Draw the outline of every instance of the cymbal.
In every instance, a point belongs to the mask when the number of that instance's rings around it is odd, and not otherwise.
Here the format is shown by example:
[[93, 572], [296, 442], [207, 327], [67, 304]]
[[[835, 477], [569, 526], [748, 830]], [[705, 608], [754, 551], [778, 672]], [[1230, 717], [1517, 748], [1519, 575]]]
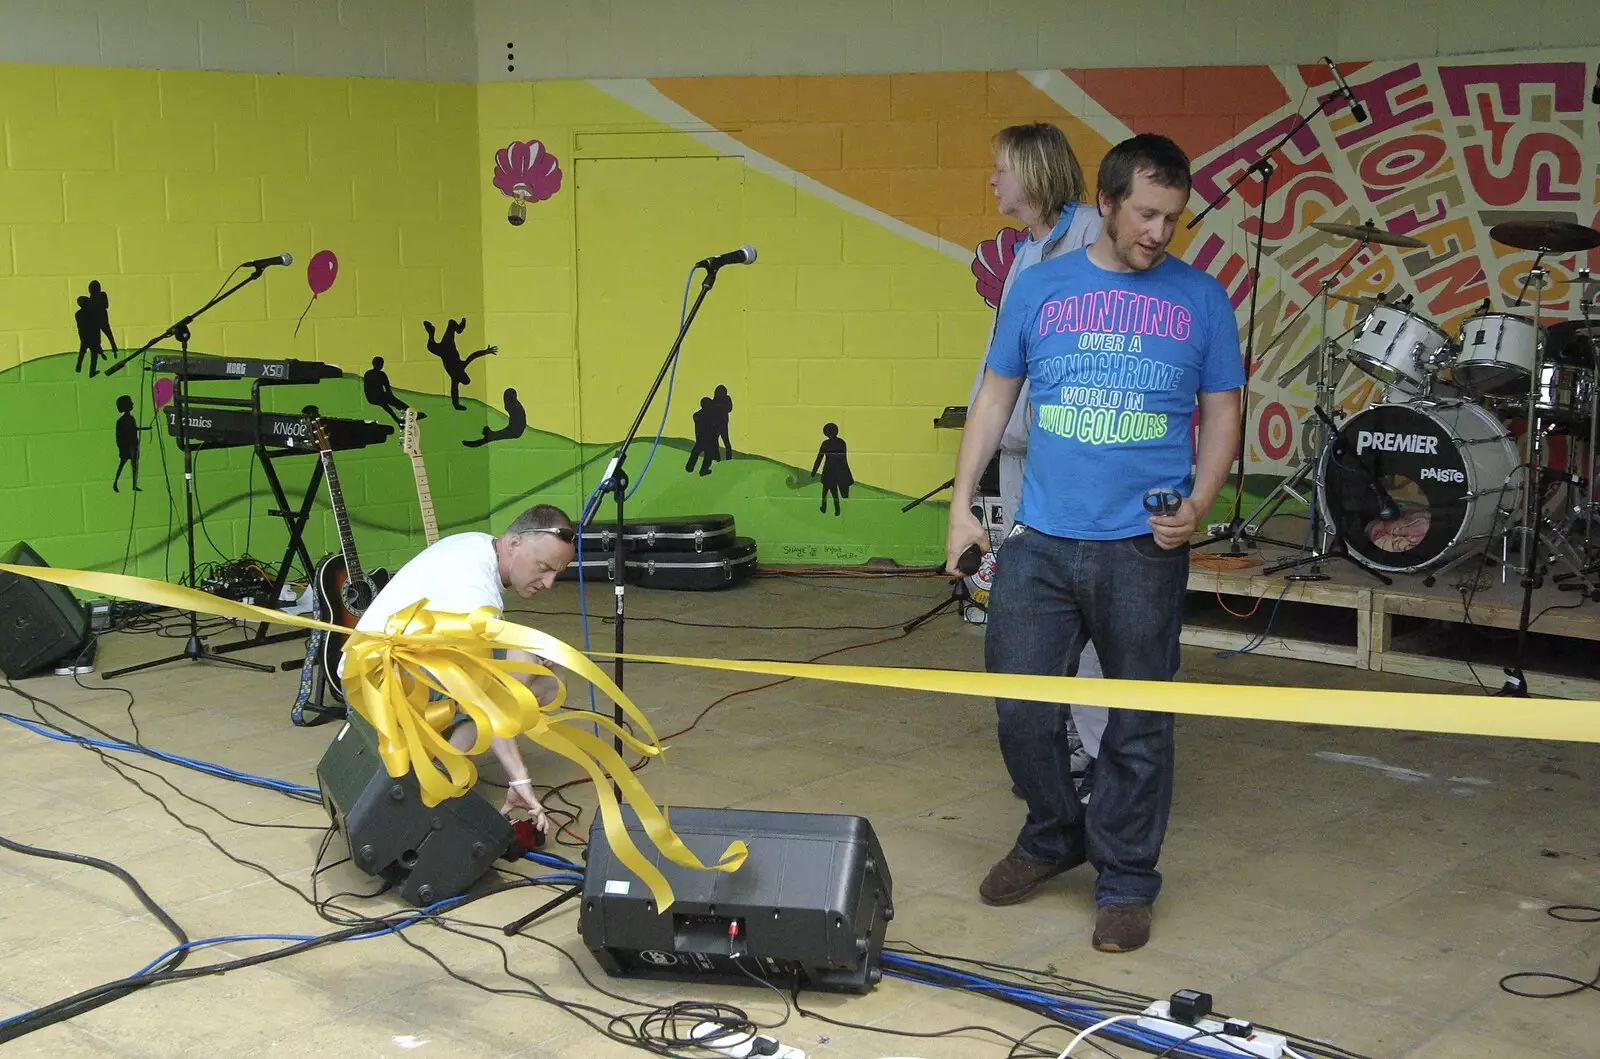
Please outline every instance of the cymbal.
[[1588, 250], [1600, 246], [1600, 231], [1567, 221], [1546, 220], [1542, 221], [1508, 221], [1492, 226], [1489, 234], [1493, 240], [1504, 245], [1526, 250], [1564, 253]]
[[1546, 359], [1555, 363], [1573, 364], [1584, 367], [1593, 367], [1595, 346], [1600, 344], [1600, 321], [1589, 323], [1579, 320], [1567, 320], [1548, 325], [1545, 352]]
[[1309, 226], [1321, 231], [1362, 241], [1404, 248], [1420, 248], [1426, 246], [1423, 242], [1414, 238], [1393, 233], [1374, 227], [1370, 223], [1362, 225], [1353, 225], [1331, 222], [1314, 222]]
[[1376, 298], [1360, 296], [1352, 296], [1329, 292], [1330, 299], [1363, 307], [1374, 307], [1382, 303]]

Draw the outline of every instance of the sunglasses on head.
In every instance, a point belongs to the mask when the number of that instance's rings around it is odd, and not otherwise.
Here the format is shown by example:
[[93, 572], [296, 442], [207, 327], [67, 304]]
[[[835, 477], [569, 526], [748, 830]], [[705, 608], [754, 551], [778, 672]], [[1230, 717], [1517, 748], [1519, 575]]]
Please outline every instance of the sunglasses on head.
[[529, 532], [552, 535], [566, 543], [573, 544], [576, 540], [576, 533], [574, 529], [567, 527], [540, 527]]

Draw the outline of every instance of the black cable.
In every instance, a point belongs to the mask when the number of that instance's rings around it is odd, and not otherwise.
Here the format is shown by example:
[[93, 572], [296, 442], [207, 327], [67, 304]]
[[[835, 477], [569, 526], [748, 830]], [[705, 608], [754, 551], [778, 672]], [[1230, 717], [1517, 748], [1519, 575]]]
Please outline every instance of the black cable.
[[[1593, 977], [1586, 981], [1562, 974], [1544, 971], [1518, 972], [1506, 975], [1499, 980], [1499, 986], [1503, 991], [1519, 997], [1534, 999], [1553, 999], [1576, 995], [1588, 991], [1600, 992], [1600, 969]], [[1562, 904], [1552, 906], [1546, 910], [1547, 915], [1564, 922], [1585, 924], [1600, 923], [1600, 907], [1584, 905]], [[1546, 992], [1532, 992], [1511, 987], [1507, 983], [1525, 978], [1547, 980], [1568, 984], [1569, 988]], [[1569, 913], [1582, 913], [1577, 916]]]
[[[126, 884], [140, 902], [177, 941], [179, 947], [162, 969], [166, 971], [175, 970], [186, 958], [190, 939], [179, 924], [160, 906], [131, 874], [116, 864], [91, 856], [28, 845], [0, 836], [0, 846], [15, 853], [94, 867], [115, 876]], [[0, 1044], [51, 1022], [73, 1017], [121, 998], [138, 987], [131, 987], [121, 990], [110, 990], [69, 1003], [59, 1001], [49, 1007], [53, 1009], [59, 1008], [59, 1017], [53, 1016], [42, 1025], [29, 1028], [34, 1012], [29, 1012], [0, 1022]]]

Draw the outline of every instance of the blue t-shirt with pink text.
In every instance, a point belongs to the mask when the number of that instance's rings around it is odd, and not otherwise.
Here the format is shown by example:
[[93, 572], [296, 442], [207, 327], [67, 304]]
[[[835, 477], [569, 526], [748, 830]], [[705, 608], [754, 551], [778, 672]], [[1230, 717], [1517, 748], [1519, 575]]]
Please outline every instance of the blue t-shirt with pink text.
[[1028, 453], [1017, 521], [1054, 537], [1112, 540], [1150, 533], [1142, 498], [1147, 489], [1163, 487], [1190, 494], [1194, 457], [1190, 426], [1198, 393], [1233, 390], [1245, 384], [1236, 320], [1225, 291], [1216, 278], [1170, 255], [1148, 272], [1114, 272], [1098, 267], [1081, 248], [1033, 267], [1017, 279], [998, 320], [987, 363], [998, 375], [1028, 379], [1030, 414]]

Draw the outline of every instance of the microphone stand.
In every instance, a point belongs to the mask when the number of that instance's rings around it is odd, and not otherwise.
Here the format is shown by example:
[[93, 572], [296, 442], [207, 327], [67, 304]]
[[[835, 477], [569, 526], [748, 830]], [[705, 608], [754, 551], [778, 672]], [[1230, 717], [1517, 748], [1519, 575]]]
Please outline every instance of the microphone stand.
[[[682, 343], [703, 301], [715, 283], [719, 265], [705, 265], [706, 274], [694, 303], [681, 323], [679, 331], [632, 424], [604, 472], [601, 483], [589, 500], [579, 519], [578, 530], [580, 542], [583, 529], [597, 518], [603, 497], [608, 493], [613, 497], [615, 510], [615, 543], [612, 562], [612, 579], [614, 583], [615, 655], [613, 662], [613, 681], [621, 690], [624, 681], [626, 546], [624, 511], [628, 482], [625, 466], [626, 456], [662, 383], [678, 358]], [[503, 927], [505, 936], [513, 936], [536, 920], [581, 893], [583, 884], [579, 884]], [[624, 716], [620, 704], [613, 703], [613, 719], [619, 729], [623, 726]], [[614, 734], [613, 747], [620, 759], [623, 747], [620, 735]], [[620, 801], [619, 785], [613, 780], [613, 795]]]
[[[106, 371], [106, 375], [114, 374], [133, 359], [142, 355], [163, 339], [173, 337], [178, 341], [182, 355], [181, 374], [174, 389], [175, 438], [183, 456], [185, 481], [187, 564], [189, 587], [197, 588], [195, 547], [196, 499], [193, 450], [188, 443], [188, 407], [190, 326], [200, 315], [263, 275], [264, 266], [255, 265], [251, 274], [232, 287], [219, 293], [199, 309], [182, 318]], [[264, 673], [275, 673], [275, 667], [221, 655], [208, 648], [200, 638], [198, 614], [191, 610], [189, 614], [189, 634], [183, 650], [177, 654], [102, 673], [102, 679], [109, 679], [182, 660], [211, 661]]]
[[1241, 516], [1246, 460], [1246, 436], [1249, 419], [1250, 379], [1254, 369], [1254, 341], [1265, 222], [1265, 206], [1270, 195], [1273, 167], [1270, 158], [1341, 94], [1337, 91], [1319, 98], [1315, 108], [1300, 116], [1295, 125], [1231, 182], [1229, 186], [1187, 224], [1185, 228], [1192, 229], [1230, 197], [1250, 174], [1261, 174], [1262, 187], [1251, 277], [1249, 327], [1246, 334], [1244, 361], [1246, 378], [1241, 401], [1240, 435], [1235, 482], [1235, 495], [1231, 518], [1226, 529], [1194, 545], [1197, 549], [1225, 541], [1231, 544], [1230, 550], [1222, 554], [1239, 557], [1248, 554], [1246, 538], [1296, 550], [1300, 545], [1267, 537], [1257, 528], [1253, 531]]

